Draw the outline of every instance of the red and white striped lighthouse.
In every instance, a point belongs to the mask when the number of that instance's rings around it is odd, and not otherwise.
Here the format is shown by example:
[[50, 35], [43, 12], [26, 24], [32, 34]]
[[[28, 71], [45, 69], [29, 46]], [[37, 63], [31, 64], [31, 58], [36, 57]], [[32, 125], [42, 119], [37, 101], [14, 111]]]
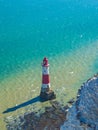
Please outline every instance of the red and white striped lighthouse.
[[50, 87], [50, 81], [49, 72], [49, 68], [48, 59], [46, 57], [43, 59], [42, 66], [42, 83], [41, 92], [45, 92], [49, 91]]
[[40, 96], [42, 100], [42, 101], [49, 100], [56, 98], [56, 95], [55, 95], [53, 90], [50, 89], [50, 83], [49, 70], [49, 66], [48, 59], [46, 57], [43, 59], [42, 66], [42, 84], [41, 89]]

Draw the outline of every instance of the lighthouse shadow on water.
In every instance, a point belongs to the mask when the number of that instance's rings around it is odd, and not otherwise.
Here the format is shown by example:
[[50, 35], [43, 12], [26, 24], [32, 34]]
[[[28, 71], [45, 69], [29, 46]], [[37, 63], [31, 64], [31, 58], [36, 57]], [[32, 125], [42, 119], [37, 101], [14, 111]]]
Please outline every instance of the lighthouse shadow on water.
[[4, 111], [3, 110], [3, 114], [13, 112], [21, 108], [25, 107], [29, 105], [31, 105], [37, 102], [44, 102], [50, 99], [46, 99], [39, 97], [41, 96], [38, 96], [30, 100], [15, 106], [7, 109]]
[[12, 112], [24, 107], [25, 107], [29, 105], [33, 104], [37, 102], [41, 102], [40, 96], [38, 96], [30, 100], [20, 104], [11, 108], [6, 109], [3, 113], [3, 114], [6, 113]]
[[39, 102], [43, 102], [57, 98], [56, 97], [56, 95], [53, 90], [51, 90], [50, 84], [49, 71], [49, 67], [48, 60], [46, 57], [43, 59], [42, 68], [42, 84], [41, 88], [40, 95], [30, 100], [20, 104], [11, 108], [6, 109], [3, 113], [3, 114], [6, 113], [12, 112], [17, 110], [18, 109], [22, 108], [34, 103]]

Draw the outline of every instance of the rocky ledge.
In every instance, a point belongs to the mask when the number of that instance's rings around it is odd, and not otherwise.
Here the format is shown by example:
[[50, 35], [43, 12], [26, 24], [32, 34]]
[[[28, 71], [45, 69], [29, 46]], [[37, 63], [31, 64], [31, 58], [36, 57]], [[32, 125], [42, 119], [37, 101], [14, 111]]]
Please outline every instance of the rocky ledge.
[[63, 130], [98, 130], [98, 74], [94, 75], [94, 77], [89, 79], [86, 83], [83, 83], [83, 84], [79, 90], [78, 89], [77, 99], [73, 106], [69, 109], [68, 115], [67, 117], [67, 121], [65, 121], [64, 125], [62, 125], [60, 129]]
[[63, 124], [66, 119], [66, 115], [67, 117], [68, 110], [70, 106], [71, 105], [67, 106], [69, 105], [64, 106], [58, 102], [56, 101], [50, 101], [51, 106], [50, 107], [46, 107], [45, 110], [45, 112], [40, 114], [39, 114], [32, 112], [26, 113], [23, 115], [15, 117], [9, 117], [5, 119], [5, 121], [7, 124], [7, 130], [60, 130], [60, 126], [63, 125]]

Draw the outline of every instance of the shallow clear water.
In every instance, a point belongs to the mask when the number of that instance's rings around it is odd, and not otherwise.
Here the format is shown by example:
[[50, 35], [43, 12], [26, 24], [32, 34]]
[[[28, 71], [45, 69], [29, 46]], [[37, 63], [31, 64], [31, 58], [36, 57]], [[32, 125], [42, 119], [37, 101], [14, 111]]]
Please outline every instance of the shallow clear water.
[[77, 0], [68, 0], [70, 1], [62, 0], [41, 0], [43, 1], [36, 0], [14, 1], [7, 1], [1, 0], [0, 3], [0, 107], [0, 114], [2, 118], [0, 120], [0, 128], [5, 129], [3, 119], [7, 116], [14, 115], [18, 113], [22, 113], [31, 107], [31, 108], [35, 105], [36, 108], [43, 108], [49, 103], [36, 103], [32, 105], [26, 106], [13, 112], [5, 114], [1, 113], [8, 108], [13, 107], [17, 104], [20, 104], [31, 99], [39, 95], [41, 83], [41, 63], [44, 56], [48, 57], [50, 65], [51, 86], [57, 94], [57, 100], [61, 101], [65, 103], [71, 98], [75, 96], [77, 92], [77, 90], [83, 82], [98, 72], [98, 10], [98, 3], [94, 0], [81, 1]]

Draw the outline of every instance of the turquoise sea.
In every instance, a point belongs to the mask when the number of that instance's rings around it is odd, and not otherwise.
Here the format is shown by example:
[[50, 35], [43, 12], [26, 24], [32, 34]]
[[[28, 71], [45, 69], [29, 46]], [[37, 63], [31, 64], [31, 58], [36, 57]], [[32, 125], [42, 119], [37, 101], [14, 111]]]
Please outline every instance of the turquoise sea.
[[10, 0], [0, 0], [0, 127], [3, 130], [7, 129], [5, 127], [4, 118], [8, 116], [14, 115], [18, 113], [23, 113], [30, 108], [32, 109], [33, 105], [37, 108], [45, 108], [43, 107], [50, 103], [37, 103], [29, 105], [10, 113], [2, 114], [2, 112], [9, 108], [13, 107], [18, 104], [20, 104], [31, 99], [35, 97], [39, 94], [41, 85], [41, 63], [45, 55], [49, 60], [50, 66], [50, 70], [51, 86], [57, 94], [57, 100], [61, 101], [65, 103], [71, 98], [75, 96], [79, 87], [89, 78], [98, 72], [98, 1], [94, 0], [23, 0], [12, 1]]

